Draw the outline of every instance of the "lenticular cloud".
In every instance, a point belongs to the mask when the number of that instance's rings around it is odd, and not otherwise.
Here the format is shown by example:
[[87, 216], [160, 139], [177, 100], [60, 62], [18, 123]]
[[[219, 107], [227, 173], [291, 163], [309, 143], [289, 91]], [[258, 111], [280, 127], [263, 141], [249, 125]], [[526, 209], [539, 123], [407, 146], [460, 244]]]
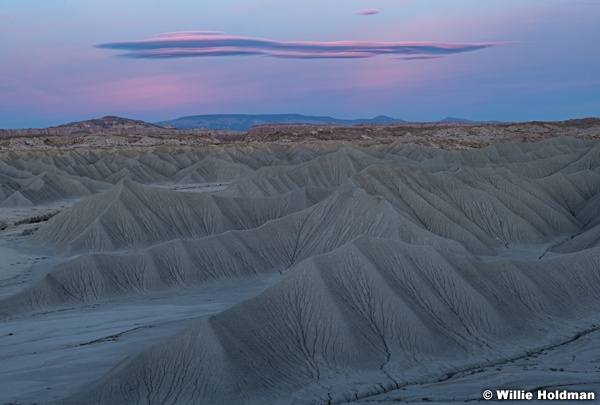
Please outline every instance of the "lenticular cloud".
[[437, 56], [478, 50], [504, 44], [495, 42], [477, 43], [412, 42], [333, 41], [329, 42], [313, 41], [280, 41], [239, 36], [230, 36], [220, 32], [210, 31], [188, 31], [161, 34], [154, 38], [145, 40], [117, 42], [101, 44], [96, 47], [125, 51], [122, 56], [134, 58], [166, 58], [226, 56], [261, 55], [282, 58], [365, 58], [381, 55]]
[[370, 15], [374, 15], [379, 13], [379, 10], [375, 9], [365, 9], [367, 10], [362, 10], [357, 14], [365, 16]]

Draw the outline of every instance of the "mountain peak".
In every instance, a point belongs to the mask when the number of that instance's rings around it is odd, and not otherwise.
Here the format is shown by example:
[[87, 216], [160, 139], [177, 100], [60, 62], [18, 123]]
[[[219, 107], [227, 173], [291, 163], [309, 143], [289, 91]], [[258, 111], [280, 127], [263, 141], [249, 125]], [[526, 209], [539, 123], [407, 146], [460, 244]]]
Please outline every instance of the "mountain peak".
[[77, 122], [73, 122], [66, 124], [60, 125], [56, 128], [76, 127], [85, 128], [91, 128], [95, 127], [105, 129], [110, 129], [132, 127], [158, 128], [158, 126], [144, 121], [125, 118], [114, 116], [107, 116], [100, 118]]

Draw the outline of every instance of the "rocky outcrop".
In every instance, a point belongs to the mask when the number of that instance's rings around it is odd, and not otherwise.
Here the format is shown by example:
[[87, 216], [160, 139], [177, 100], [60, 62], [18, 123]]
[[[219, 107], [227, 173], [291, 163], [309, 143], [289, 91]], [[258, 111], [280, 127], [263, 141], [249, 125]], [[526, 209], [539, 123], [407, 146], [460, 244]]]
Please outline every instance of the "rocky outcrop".
[[330, 124], [297, 124], [289, 123], [256, 125], [244, 133], [221, 129], [180, 129], [155, 125], [140, 121], [116, 117], [105, 117], [100, 119], [78, 122], [42, 129], [0, 130], [0, 150], [36, 150], [86, 148], [104, 149], [118, 147], [193, 146], [229, 143], [238, 144], [254, 144], [258, 143], [277, 144], [304, 143], [308, 142], [331, 143], [349, 142], [363, 144], [416, 144], [445, 149], [470, 149], [486, 147], [500, 142], [523, 143], [564, 136], [588, 140], [600, 139], [600, 118], [591, 118], [554, 122], [505, 123], [473, 123], [451, 122], [425, 123], [364, 124], [349, 126]]
[[600, 119], [588, 118], [586, 119], [557, 122], [501, 123], [470, 123], [450, 122], [428, 123], [406, 123], [382, 125], [358, 125], [350, 127], [331, 125], [308, 125], [272, 124], [253, 127], [248, 131], [245, 142], [272, 142], [331, 141], [342, 141], [390, 143], [395, 142], [406, 144], [410, 143], [449, 149], [467, 149], [485, 147], [500, 142], [534, 142], [559, 136], [565, 136], [586, 139], [600, 139]]

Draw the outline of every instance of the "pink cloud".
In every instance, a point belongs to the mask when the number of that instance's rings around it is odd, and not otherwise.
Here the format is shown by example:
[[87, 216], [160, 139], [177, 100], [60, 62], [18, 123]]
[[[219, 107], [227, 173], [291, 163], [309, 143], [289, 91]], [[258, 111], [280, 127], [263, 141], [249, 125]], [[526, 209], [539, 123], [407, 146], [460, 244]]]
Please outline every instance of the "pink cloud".
[[379, 13], [379, 10], [375, 9], [367, 9], [365, 10], [359, 11], [358, 14], [364, 16], [370, 15], [374, 15]]
[[539, 23], [543, 21], [543, 19], [539, 18], [530, 18], [526, 20], [525, 19], [524, 23], [533, 24]]
[[441, 58], [441, 56], [429, 55], [420, 55], [422, 56], [417, 56], [401, 57], [397, 59], [406, 60], [421, 60], [436, 59]]
[[164, 33], [156, 35], [157, 37], [166, 38], [181, 38], [199, 36], [223, 35], [226, 33], [220, 31], [204, 31], [181, 31]]
[[163, 34], [153, 39], [102, 44], [99, 48], [127, 51], [123, 56], [134, 58], [169, 58], [192, 57], [223, 56], [261, 55], [282, 58], [363, 58], [381, 55], [445, 55], [478, 50], [505, 44], [496, 42], [476, 43], [411, 42], [327, 41], [281, 41], [239, 36], [228, 36], [217, 32], [192, 31], [184, 32]]

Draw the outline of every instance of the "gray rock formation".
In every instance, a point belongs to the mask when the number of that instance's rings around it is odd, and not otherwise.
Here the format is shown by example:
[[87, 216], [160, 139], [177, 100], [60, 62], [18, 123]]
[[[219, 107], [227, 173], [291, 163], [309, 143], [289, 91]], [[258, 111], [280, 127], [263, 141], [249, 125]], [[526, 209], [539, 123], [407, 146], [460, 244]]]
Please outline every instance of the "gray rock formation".
[[[10, 154], [0, 164], [0, 205], [14, 209], [75, 198], [79, 201], [43, 223], [26, 241], [29, 248], [49, 251], [59, 262], [23, 289], [0, 301], [0, 323], [9, 326], [44, 316], [110, 307], [111, 302], [132, 302], [157, 293], [168, 303], [184, 290], [248, 280], [273, 280], [251, 297], [205, 315], [187, 316], [185, 323], [163, 341], [146, 341], [144, 349], [121, 362], [91, 385], [81, 379], [57, 403], [184, 404], [346, 403], [401, 393], [402, 387], [438, 382], [462, 371], [500, 364], [567, 341], [597, 327], [600, 298], [600, 143], [563, 137], [537, 143], [499, 144], [478, 150], [450, 151], [411, 145], [262, 145], [192, 149], [176, 149]], [[220, 186], [215, 193], [186, 193], [180, 187]]]

